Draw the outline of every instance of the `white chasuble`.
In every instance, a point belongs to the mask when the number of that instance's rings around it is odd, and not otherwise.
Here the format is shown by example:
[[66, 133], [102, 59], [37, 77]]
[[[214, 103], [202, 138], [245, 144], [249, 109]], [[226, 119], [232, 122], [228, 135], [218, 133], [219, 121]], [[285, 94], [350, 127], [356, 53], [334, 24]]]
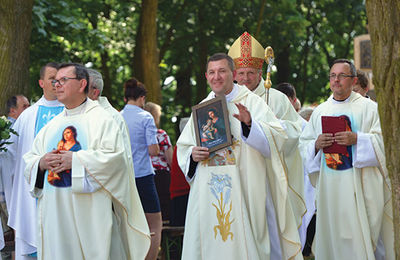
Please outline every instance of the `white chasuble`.
[[[304, 196], [304, 179], [303, 164], [298, 145], [300, 136], [302, 131], [302, 125], [303, 121], [300, 115], [295, 110], [286, 95], [279, 91], [273, 88], [272, 87], [269, 91], [268, 105], [284, 127], [288, 138], [281, 150], [281, 156], [284, 167], [284, 172], [287, 176], [289, 181], [289, 197], [295, 216], [298, 229], [302, 224], [302, 219], [306, 211], [306, 206]], [[266, 90], [264, 86], [264, 80], [261, 79], [260, 83], [253, 92], [262, 98], [266, 103]]]
[[[25, 176], [31, 188], [31, 193], [38, 198], [38, 216], [39, 222], [38, 255], [39, 259], [145, 259], [150, 243], [150, 237], [148, 228], [133, 179], [134, 175], [132, 164], [125, 151], [122, 132], [113, 118], [95, 102], [88, 99], [84, 104], [72, 110], [65, 110], [50, 123], [43, 128], [35, 139], [32, 150], [23, 157], [27, 163]], [[57, 174], [50, 171], [46, 171], [43, 190], [35, 187], [39, 160], [46, 153], [55, 149], [73, 151], [72, 164], [72, 169]]]
[[[308, 156], [304, 158], [309, 162], [306, 166], [306, 171], [311, 175], [311, 179], [316, 185], [317, 219], [313, 249], [316, 259], [357, 259], [361, 260], [368, 259], [375, 259], [378, 242], [381, 238], [385, 248], [386, 259], [394, 259], [393, 239], [392, 204], [391, 200], [390, 183], [385, 166], [384, 150], [379, 118], [376, 103], [353, 92], [347, 100], [342, 102], [334, 101], [332, 97], [315, 109], [301, 137], [300, 142], [303, 153]], [[347, 122], [347, 131], [357, 132], [358, 136], [357, 143], [347, 147], [347, 154], [325, 154], [321, 151], [315, 156], [315, 141], [322, 132], [321, 118], [323, 116], [343, 116]], [[319, 159], [319, 169], [312, 166], [314, 160]], [[371, 144], [371, 149], [361, 149], [366, 144]], [[364, 160], [372, 155], [373, 159]], [[366, 166], [359, 168], [360, 163]]]
[[15, 230], [15, 254], [17, 260], [25, 259], [25, 256], [35, 253], [37, 244], [36, 237], [37, 233], [36, 204], [36, 199], [31, 196], [29, 192], [29, 186], [24, 177], [25, 163], [22, 156], [30, 150], [34, 139], [43, 126], [49, 122], [64, 109], [64, 105], [56, 100], [46, 100], [43, 96], [33, 105], [24, 110], [18, 118], [12, 128], [18, 132], [19, 136], [12, 135], [10, 141], [13, 142], [9, 147], [8, 152], [13, 159], [9, 173], [13, 175], [10, 198], [7, 200], [9, 213], [8, 225]]
[[[301, 259], [301, 247], [292, 211], [288, 200], [287, 189], [287, 180], [282, 170], [282, 166], [279, 162], [277, 149], [284, 143], [286, 136], [278, 121], [264, 102], [243, 86], [235, 85], [234, 90], [238, 92], [236, 96], [227, 102], [231, 132], [233, 137], [233, 145], [210, 154], [208, 159], [198, 163], [194, 177], [189, 182], [191, 186], [186, 219], [182, 259], [270, 259], [271, 250], [270, 245], [271, 234], [268, 226], [272, 224], [268, 219], [266, 207], [271, 207], [275, 218], [272, 218], [279, 237], [275, 238], [282, 249], [281, 255], [283, 259]], [[241, 137], [241, 123], [232, 115], [239, 112], [234, 103], [243, 103], [251, 113], [253, 122], [257, 122], [261, 127], [265, 136], [270, 144], [271, 158], [267, 159], [258, 151], [246, 143]], [[178, 163], [187, 175], [188, 162], [192, 149], [196, 144], [193, 122], [191, 118], [182, 133], [177, 143], [178, 149]], [[206, 101], [214, 96], [211, 92]]]

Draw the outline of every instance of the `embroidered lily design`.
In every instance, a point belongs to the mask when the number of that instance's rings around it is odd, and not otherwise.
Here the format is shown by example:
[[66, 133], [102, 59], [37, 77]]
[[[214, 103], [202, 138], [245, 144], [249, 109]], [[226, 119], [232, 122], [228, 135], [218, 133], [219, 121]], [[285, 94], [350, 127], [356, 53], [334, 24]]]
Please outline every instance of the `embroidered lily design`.
[[53, 114], [49, 111], [48, 113], [43, 115], [42, 118], [47, 122], [49, 122], [54, 116], [55, 118], [55, 114]]
[[230, 214], [232, 210], [232, 202], [229, 203], [229, 209], [226, 213], [226, 207], [230, 199], [231, 191], [232, 187], [231, 182], [231, 177], [227, 174], [219, 175], [213, 173], [210, 182], [208, 183], [210, 187], [211, 192], [217, 200], [218, 204], [212, 203], [212, 204], [216, 209], [216, 213], [218, 224], [214, 226], [214, 231], [215, 239], [218, 233], [218, 229], [223, 241], [227, 240], [230, 235], [231, 239], [233, 241], [233, 234], [230, 230], [234, 219], [230, 220]]

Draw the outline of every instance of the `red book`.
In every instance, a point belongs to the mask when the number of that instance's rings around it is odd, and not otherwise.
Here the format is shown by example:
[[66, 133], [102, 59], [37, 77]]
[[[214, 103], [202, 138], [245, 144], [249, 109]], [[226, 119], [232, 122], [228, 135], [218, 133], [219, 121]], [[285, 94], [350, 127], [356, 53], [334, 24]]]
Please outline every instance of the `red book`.
[[[341, 132], [346, 131], [346, 125], [347, 123], [345, 117], [341, 116], [337, 117], [338, 116], [321, 116], [322, 128], [322, 132], [325, 133], [330, 133], [334, 134], [338, 132]], [[333, 153], [346, 154], [347, 152], [347, 147], [343, 145], [340, 145], [335, 142], [330, 146], [323, 149], [324, 154], [325, 153]]]

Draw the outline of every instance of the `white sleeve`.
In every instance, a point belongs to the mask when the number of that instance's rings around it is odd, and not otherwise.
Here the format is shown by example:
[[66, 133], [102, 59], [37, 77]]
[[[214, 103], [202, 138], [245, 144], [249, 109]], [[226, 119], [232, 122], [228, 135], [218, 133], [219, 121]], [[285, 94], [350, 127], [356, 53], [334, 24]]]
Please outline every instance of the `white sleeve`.
[[76, 157], [76, 153], [73, 152], [72, 165], [72, 171], [71, 169], [72, 175], [72, 191], [78, 193], [92, 193], [96, 191], [101, 188], [100, 184], [97, 183], [87, 172], [85, 168], [81, 163], [77, 156]]
[[[39, 198], [42, 196], [43, 189], [41, 189], [35, 186], [36, 182], [38, 176], [37, 175], [39, 167], [40, 160], [37, 160], [33, 165], [31, 169], [25, 169], [25, 178], [28, 174], [29, 171], [30, 175], [30, 179], [28, 180], [27, 180], [30, 187], [30, 190], [29, 190], [32, 197]], [[44, 173], [44, 179], [46, 175]]]
[[0, 152], [0, 170], [2, 189], [3, 189], [1, 195], [4, 195], [5, 203], [6, 201], [7, 210], [10, 211], [11, 197], [13, 183], [14, 175], [14, 170], [16, 167], [14, 160], [15, 157], [13, 158], [10, 153], [6, 152]]
[[307, 145], [307, 148], [304, 160], [304, 169], [306, 174], [310, 174], [315, 172], [319, 172], [320, 170], [321, 160], [322, 152], [320, 149], [316, 155], [315, 154], [315, 141], [316, 140], [312, 141]]
[[363, 133], [359, 132], [357, 132], [357, 142], [354, 147], [353, 152], [354, 152], [353, 161], [353, 166], [357, 168], [372, 167], [380, 166], [379, 165], [370, 137], [370, 134]]
[[286, 133], [287, 129], [287, 128], [284, 120], [278, 119], [280, 123], [280, 124], [285, 131]]
[[252, 147], [261, 153], [264, 157], [269, 158], [271, 157], [271, 153], [269, 143], [267, 138], [264, 132], [261, 127], [257, 121], [253, 120], [249, 135], [246, 139], [245, 135], [244, 137], [242, 132], [241, 131], [241, 136], [244, 142]]

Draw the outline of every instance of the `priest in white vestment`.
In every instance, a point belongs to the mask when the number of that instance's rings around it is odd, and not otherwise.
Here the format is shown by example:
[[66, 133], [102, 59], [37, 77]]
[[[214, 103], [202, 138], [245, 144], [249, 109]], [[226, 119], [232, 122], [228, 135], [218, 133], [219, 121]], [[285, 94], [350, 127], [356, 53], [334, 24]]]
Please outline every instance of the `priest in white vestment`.
[[[6, 152], [0, 152], [0, 172], [2, 180], [1, 184], [3, 189], [1, 193], [2, 197], [4, 194], [4, 197], [7, 209], [6, 214], [8, 218], [8, 213], [10, 209], [10, 205], [12, 186], [13, 182], [14, 166], [13, 161], [14, 161], [12, 156], [9, 152], [5, 151]], [[16, 95], [7, 100], [7, 119], [12, 123], [11, 128], [15, 122], [23, 111], [31, 105], [28, 100], [25, 96], [21, 95]], [[6, 220], [5, 224], [8, 222]]]
[[[226, 54], [221, 53], [211, 56], [208, 62], [206, 76], [212, 91], [204, 101], [209, 100], [217, 96], [224, 96], [227, 101], [230, 128], [233, 138], [233, 145], [211, 153], [204, 147], [196, 146], [195, 128], [191, 117], [177, 142], [177, 152], [178, 162], [191, 186], [185, 225], [182, 259], [302, 259], [300, 242], [295, 221], [288, 197], [288, 183], [283, 171], [278, 151], [286, 140], [286, 135], [279, 122], [263, 100], [244, 87], [233, 83], [234, 69], [233, 60]], [[270, 249], [270, 239], [278, 243], [279, 251], [274, 256]]]
[[110, 115], [116, 122], [124, 135], [124, 144], [126, 145], [126, 149], [129, 157], [131, 157], [129, 131], [125, 121], [121, 114], [113, 107], [105, 96], [101, 96], [104, 85], [103, 79], [101, 73], [93, 69], [87, 69], [89, 74], [89, 79], [90, 83], [89, 84], [88, 97], [93, 100], [98, 102], [103, 109], [107, 111]]
[[[305, 169], [316, 188], [316, 199], [317, 209], [316, 232], [313, 245], [313, 250], [316, 260], [353, 259], [361, 260], [370, 259], [394, 259], [393, 225], [391, 191], [389, 178], [385, 164], [384, 146], [377, 107], [376, 103], [352, 91], [353, 86], [357, 81], [356, 70], [353, 64], [346, 59], [335, 60], [329, 75], [332, 94], [328, 100], [315, 109], [300, 139], [300, 145], [305, 161]], [[334, 134], [330, 133], [322, 133], [321, 116], [335, 116], [344, 118], [346, 122], [346, 131], [340, 131]], [[346, 153], [324, 153], [323, 149], [331, 146], [334, 142], [346, 147]]]
[[85, 68], [78, 64], [63, 64], [58, 71], [54, 83], [58, 100], [65, 105], [65, 110], [41, 130], [34, 142], [31, 151], [24, 156], [27, 163], [25, 177], [29, 184], [32, 195], [38, 199], [38, 259], [144, 259], [150, 246], [150, 235], [134, 182], [133, 164], [125, 148], [123, 133], [114, 119], [97, 103], [87, 98], [89, 76]]
[[298, 146], [299, 139], [302, 129], [302, 119], [295, 110], [286, 95], [273, 88], [266, 90], [262, 76], [262, 67], [264, 63], [264, 49], [260, 43], [247, 32], [245, 32], [232, 44], [227, 55], [231, 56], [235, 63], [236, 74], [234, 78], [239, 85], [244, 85], [255, 94], [261, 97], [268, 105], [272, 111], [279, 120], [288, 137], [285, 144], [280, 151], [282, 163], [284, 166], [284, 174], [287, 176], [289, 185], [288, 187], [289, 197], [295, 217], [297, 228], [302, 224], [302, 218], [306, 212], [306, 207], [304, 199], [303, 174], [303, 170], [302, 161]]
[[51, 62], [41, 68], [39, 84], [43, 91], [43, 96], [33, 105], [23, 111], [14, 124], [13, 128], [20, 136], [12, 135], [10, 141], [13, 142], [8, 148], [8, 152], [14, 160], [9, 162], [10, 168], [10, 172], [13, 176], [13, 182], [10, 202], [8, 206], [9, 214], [8, 224], [15, 232], [15, 257], [17, 260], [26, 259], [34, 259], [36, 255], [37, 237], [36, 199], [31, 196], [29, 192], [29, 186], [24, 178], [25, 162], [22, 156], [30, 150], [35, 137], [44, 125], [45, 125], [64, 109], [64, 105], [56, 100], [55, 90], [51, 83], [57, 73], [58, 64]]
[[[0, 151], [0, 206], [1, 226], [0, 228], [4, 228], [0, 234], [4, 234], [6, 236], [14, 232], [7, 224], [8, 220], [8, 214], [10, 207], [11, 194], [13, 182], [14, 166], [13, 162], [14, 162], [12, 155], [6, 151]], [[7, 100], [7, 118], [11, 123], [11, 128], [16, 120], [23, 111], [30, 106], [28, 99], [22, 95], [15, 95]], [[14, 252], [14, 248], [12, 252], [8, 251], [1, 251], [1, 257], [6, 259], [10, 258]], [[0, 248], [3, 248], [4, 244], [4, 235], [0, 239]]]

